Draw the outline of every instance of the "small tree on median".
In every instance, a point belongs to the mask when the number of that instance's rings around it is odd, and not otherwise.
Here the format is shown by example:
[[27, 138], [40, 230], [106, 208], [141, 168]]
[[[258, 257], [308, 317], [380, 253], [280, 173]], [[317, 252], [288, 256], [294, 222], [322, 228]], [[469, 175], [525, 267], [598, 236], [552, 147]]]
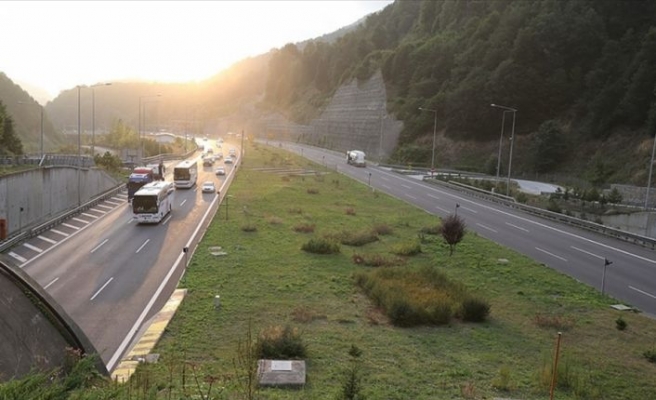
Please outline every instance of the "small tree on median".
[[450, 252], [450, 257], [453, 253], [456, 245], [461, 241], [465, 234], [466, 226], [463, 219], [457, 215], [452, 214], [443, 219], [441, 227], [440, 232], [443, 237], [445, 241], [449, 246]]

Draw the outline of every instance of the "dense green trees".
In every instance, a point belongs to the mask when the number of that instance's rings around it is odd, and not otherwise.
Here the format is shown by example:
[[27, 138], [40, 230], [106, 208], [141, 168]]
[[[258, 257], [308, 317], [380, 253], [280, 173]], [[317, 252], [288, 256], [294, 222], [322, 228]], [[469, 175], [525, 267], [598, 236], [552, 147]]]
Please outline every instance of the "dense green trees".
[[0, 155], [19, 155], [23, 153], [22, 143], [15, 133], [13, 121], [10, 115], [9, 116], [4, 105], [0, 100]]

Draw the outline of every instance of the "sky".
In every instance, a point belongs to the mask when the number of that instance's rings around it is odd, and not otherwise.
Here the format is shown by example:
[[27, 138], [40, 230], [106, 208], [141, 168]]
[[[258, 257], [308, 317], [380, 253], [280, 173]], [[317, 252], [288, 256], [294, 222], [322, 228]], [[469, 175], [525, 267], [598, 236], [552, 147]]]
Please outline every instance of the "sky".
[[[224, 1], [0, 1], [0, 37], [4, 38], [0, 52], [0, 71], [42, 103], [57, 96], [59, 92], [76, 86], [125, 80], [138, 80], [168, 82], [186, 82], [207, 79], [246, 57], [259, 55], [289, 43], [298, 42], [333, 32], [389, 5], [393, 0], [362, 0]], [[48, 93], [39, 95], [37, 88]]]

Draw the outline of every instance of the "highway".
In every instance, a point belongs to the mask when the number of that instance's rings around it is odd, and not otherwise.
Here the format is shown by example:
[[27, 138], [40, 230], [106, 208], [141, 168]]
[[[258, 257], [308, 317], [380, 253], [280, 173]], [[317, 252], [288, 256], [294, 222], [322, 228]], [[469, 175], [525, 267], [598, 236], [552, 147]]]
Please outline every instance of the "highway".
[[[464, 219], [468, 230], [475, 232], [479, 235], [518, 252], [600, 290], [603, 282], [604, 292], [626, 305], [632, 306], [652, 316], [656, 316], [656, 252], [640, 246], [527, 214], [519, 210], [513, 209], [437, 185], [426, 183], [415, 177], [399, 174], [369, 163], [365, 169], [346, 164], [346, 155], [308, 146], [275, 142], [276, 146], [280, 145], [313, 161], [351, 177], [363, 183], [422, 209], [431, 214], [443, 217], [456, 212]], [[613, 263], [605, 267], [605, 259]]]
[[[118, 195], [44, 233], [13, 248], [8, 252], [29, 275], [45, 288], [82, 329], [98, 351], [109, 370], [113, 369], [143, 324], [159, 310], [176, 287], [190, 253], [185, 256], [183, 249], [187, 246], [191, 252], [218, 206], [221, 197], [214, 193], [202, 193], [200, 187], [203, 181], [214, 181], [223, 196], [235, 170], [235, 164], [226, 165], [226, 176], [214, 175], [215, 166], [223, 165], [223, 159], [211, 167], [202, 167], [200, 155], [196, 155], [199, 171], [197, 185], [190, 189], [176, 189], [173, 210], [163, 221], [156, 225], [139, 225], [135, 223], [126, 192]], [[166, 180], [172, 181], [173, 162], [167, 168]], [[227, 155], [226, 143], [222, 152]]]

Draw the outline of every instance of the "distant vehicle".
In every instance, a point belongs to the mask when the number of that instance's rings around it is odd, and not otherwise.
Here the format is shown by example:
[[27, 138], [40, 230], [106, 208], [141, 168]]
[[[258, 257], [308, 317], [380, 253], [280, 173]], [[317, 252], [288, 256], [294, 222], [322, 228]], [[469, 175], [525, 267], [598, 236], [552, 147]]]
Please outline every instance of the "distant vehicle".
[[216, 192], [216, 188], [213, 182], [211, 181], [207, 181], [202, 184], [202, 192], [205, 193], [212, 193]]
[[212, 166], [214, 163], [214, 158], [211, 156], [205, 156], [207, 157], [203, 158], [203, 166]]
[[173, 173], [174, 175], [174, 183], [176, 188], [189, 188], [193, 187], [196, 183], [198, 175], [197, 163], [193, 161], [185, 160], [175, 166]]
[[158, 163], [160, 164], [147, 164], [146, 167], [152, 169], [153, 173], [153, 176], [154, 180], [164, 180], [165, 171], [165, 167], [163, 163]]
[[207, 150], [208, 155], [209, 154], [213, 154], [213, 150], [210, 146]]
[[359, 150], [350, 150], [346, 152], [347, 157], [346, 159], [348, 164], [360, 167], [366, 167], [365, 153]]
[[163, 181], [156, 181], [145, 185], [135, 193], [132, 202], [132, 208], [134, 217], [137, 223], [158, 223], [168, 214], [172, 211], [172, 207], [175, 189], [172, 183]]
[[215, 172], [217, 176], [218, 175], [225, 175], [226, 173], [226, 171], [224, 167], [220, 166], [221, 167], [217, 167]]
[[230, 157], [226, 158], [225, 157], [224, 164], [233, 164], [233, 159]]
[[154, 174], [152, 168], [142, 167], [136, 167], [129, 176], [127, 185], [128, 197], [128, 201], [131, 201], [135, 194], [139, 189], [145, 185], [154, 181]]
[[231, 156], [235, 156], [236, 154], [236, 150], [235, 148], [231, 148], [229, 151], [229, 155]]

